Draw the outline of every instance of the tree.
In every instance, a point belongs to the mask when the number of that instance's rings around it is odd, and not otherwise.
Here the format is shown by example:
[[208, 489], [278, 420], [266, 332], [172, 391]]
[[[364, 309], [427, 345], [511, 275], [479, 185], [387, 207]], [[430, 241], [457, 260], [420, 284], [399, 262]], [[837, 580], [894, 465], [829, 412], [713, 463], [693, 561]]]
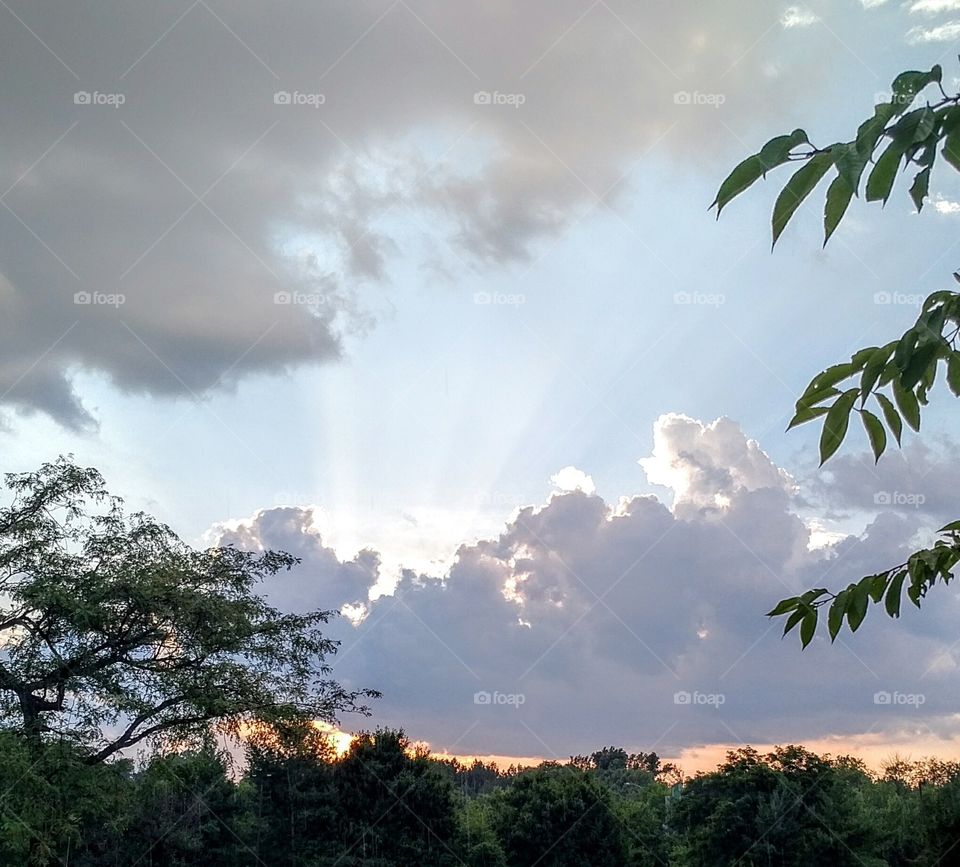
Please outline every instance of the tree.
[[858, 786], [870, 784], [862, 769], [851, 770], [849, 762], [818, 756], [799, 747], [787, 746], [765, 756], [748, 747], [728, 753], [727, 760], [715, 772], [700, 774], [688, 783], [670, 821], [682, 835], [676, 854], [677, 863], [699, 867], [710, 867], [730, 864], [755, 865], [861, 864], [870, 863], [862, 857], [866, 823], [855, 794]]
[[247, 771], [242, 785], [250, 791], [251, 801], [256, 818], [250, 845], [262, 861], [278, 865], [317, 864], [323, 856], [342, 851], [338, 840], [339, 806], [334, 774], [334, 750], [328, 739], [311, 724], [298, 729], [289, 729], [278, 735], [262, 728], [247, 738]]
[[361, 700], [377, 695], [370, 691], [348, 691], [329, 678], [327, 659], [338, 647], [319, 630], [335, 612], [283, 614], [254, 592], [258, 584], [298, 562], [291, 555], [269, 551], [257, 554], [227, 548], [192, 550], [167, 527], [141, 512], [126, 516], [119, 498], [109, 496], [99, 473], [62, 458], [31, 473], [5, 475], [12, 502], [0, 510], [0, 729], [19, 733], [34, 750], [54, 740], [76, 745], [93, 765], [143, 741], [197, 742], [214, 726], [234, 734], [253, 719], [277, 727], [307, 719], [333, 720], [343, 711], [367, 712]]
[[385, 864], [452, 865], [459, 861], [453, 849], [456, 815], [453, 787], [448, 775], [422, 750], [413, 750], [403, 731], [380, 729], [373, 733], [363, 732], [354, 737], [347, 754], [336, 763], [334, 771], [341, 825], [340, 834], [345, 851], [333, 862], [341, 867], [354, 864]]
[[590, 774], [573, 766], [547, 763], [537, 768], [518, 775], [509, 787], [490, 796], [495, 807], [493, 821], [509, 864], [519, 867], [536, 864], [544, 867], [589, 864], [599, 867], [618, 867], [626, 862], [627, 852], [623, 829], [614, 811], [611, 793]]
[[[788, 163], [804, 163], [785, 184], [774, 205], [771, 225], [774, 245], [800, 204], [832, 169], [836, 173], [827, 190], [824, 217], [825, 245], [840, 224], [853, 197], [858, 196], [868, 163], [873, 165], [863, 185], [866, 201], [887, 203], [899, 169], [917, 169], [909, 193], [918, 212], [922, 209], [938, 154], [953, 168], [960, 171], [960, 93], [949, 96], [942, 86], [942, 68], [937, 64], [930, 71], [904, 71], [892, 81], [890, 99], [875, 106], [873, 114], [861, 123], [853, 139], [817, 149], [802, 128], [770, 140], [756, 153], [742, 161], [722, 183], [713, 204], [719, 214], [730, 201], [770, 171]], [[849, 361], [834, 365], [815, 376], [796, 404], [796, 412], [788, 428], [820, 418], [824, 419], [819, 446], [821, 465], [838, 451], [847, 433], [852, 413], [859, 415], [877, 462], [885, 451], [889, 432], [900, 446], [904, 424], [919, 432], [922, 412], [941, 368], [951, 393], [960, 397], [960, 293], [942, 290], [927, 297], [917, 322], [895, 341], [859, 350]], [[797, 627], [804, 647], [812, 640], [817, 628], [820, 608], [829, 605], [828, 630], [832, 641], [845, 624], [855, 632], [865, 618], [869, 604], [882, 602], [888, 615], [898, 618], [903, 592], [916, 607], [937, 582], [948, 583], [960, 558], [960, 521], [954, 521], [939, 530], [940, 538], [930, 547], [913, 553], [905, 562], [851, 584], [835, 593], [820, 587], [781, 601], [768, 615], [786, 617], [784, 634]], [[935, 85], [938, 91], [932, 102], [912, 108]]]

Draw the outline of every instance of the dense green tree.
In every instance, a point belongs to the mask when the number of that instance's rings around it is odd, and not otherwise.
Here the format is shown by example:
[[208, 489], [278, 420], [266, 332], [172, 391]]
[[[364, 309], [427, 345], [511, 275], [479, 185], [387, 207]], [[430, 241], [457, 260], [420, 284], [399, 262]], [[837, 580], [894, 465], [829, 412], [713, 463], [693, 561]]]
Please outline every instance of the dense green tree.
[[611, 793], [589, 773], [572, 766], [547, 763], [538, 768], [518, 775], [509, 787], [495, 793], [491, 798], [494, 805], [494, 824], [510, 865], [517, 867], [536, 864], [548, 867], [589, 864], [599, 867], [625, 864], [626, 854], [624, 831], [613, 809]]
[[[68, 858], [70, 864], [111, 863], [107, 858], [119, 833], [129, 819], [129, 762], [114, 762], [106, 766], [89, 767], [84, 755], [68, 743], [50, 743], [38, 751], [17, 734], [3, 731], [0, 735], [0, 865], [47, 865]], [[84, 852], [97, 861], [84, 860]]]
[[456, 806], [453, 786], [448, 776], [422, 750], [413, 750], [403, 731], [380, 730], [372, 733], [361, 733], [354, 738], [347, 753], [334, 766], [334, 775], [339, 809], [341, 810], [340, 838], [345, 851], [340, 864], [394, 863], [401, 864], [444, 865], [456, 862], [457, 857], [452, 847], [455, 836]]
[[[815, 148], [803, 128], [771, 139], [756, 153], [743, 160], [721, 184], [714, 203], [719, 214], [730, 201], [770, 171], [787, 164], [803, 163], [782, 188], [773, 208], [772, 226], [774, 244], [799, 206], [828, 174], [835, 173], [825, 195], [824, 226], [825, 244], [841, 222], [853, 197], [863, 188], [865, 200], [887, 203], [900, 170], [915, 172], [909, 194], [918, 212], [922, 209], [938, 156], [953, 169], [960, 170], [960, 94], [948, 94], [943, 87], [941, 66], [935, 65], [930, 71], [904, 71], [893, 80], [888, 100], [879, 102], [851, 140]], [[899, 446], [905, 425], [919, 432], [922, 410], [941, 371], [952, 394], [960, 397], [960, 293], [944, 290], [929, 295], [917, 320], [901, 337], [881, 346], [865, 347], [845, 362], [833, 365], [815, 376], [799, 399], [790, 427], [822, 418], [820, 445], [821, 465], [840, 449], [853, 415], [858, 415], [878, 462], [891, 436]], [[904, 592], [916, 607], [937, 582], [948, 583], [960, 558], [960, 520], [941, 528], [940, 537], [932, 546], [915, 552], [903, 563], [857, 581], [836, 592], [820, 587], [781, 601], [769, 615], [786, 617], [784, 633], [798, 627], [803, 647], [811, 641], [817, 629], [820, 609], [829, 605], [827, 624], [831, 641], [845, 625], [856, 632], [870, 605], [882, 602], [888, 615], [898, 617]]]
[[278, 865], [315, 864], [339, 849], [338, 830], [340, 807], [334, 776], [334, 750], [326, 738], [311, 724], [295, 729], [287, 729], [279, 733], [272, 730], [255, 732], [248, 742], [247, 755], [248, 768], [243, 785], [248, 792], [254, 817], [248, 843], [260, 859]]
[[118, 842], [117, 862], [143, 863], [157, 867], [200, 867], [204, 865], [235, 863], [248, 864], [251, 860], [241, 844], [245, 809], [240, 794], [228, 775], [226, 757], [208, 745], [196, 751], [154, 756], [134, 778], [134, 789], [125, 828]]
[[168, 527], [139, 512], [127, 517], [118, 498], [110, 497], [98, 472], [61, 459], [34, 472], [5, 476], [12, 503], [0, 509], [0, 729], [19, 733], [35, 748], [50, 740], [62, 740], [83, 749], [89, 762], [98, 763], [145, 740], [182, 743], [203, 738], [213, 724], [234, 732], [251, 719], [273, 724], [306, 719], [334, 720], [343, 711], [365, 710], [357, 704], [372, 692], [348, 692], [330, 679], [327, 659], [337, 647], [319, 631], [334, 612], [283, 614], [254, 592], [258, 584], [295, 564], [295, 558], [283, 553], [254, 554], [223, 547], [198, 552], [180, 541]]
[[507, 867], [506, 855], [496, 833], [494, 825], [495, 804], [488, 795], [464, 800], [458, 813], [458, 831], [456, 849], [459, 859], [468, 867]]
[[764, 756], [747, 747], [728, 754], [727, 761], [714, 772], [691, 779], [673, 813], [672, 822], [682, 837], [675, 853], [679, 864], [701, 867], [731, 864], [758, 865], [862, 864], [868, 831], [855, 789], [870, 782], [866, 774], [846, 761], [836, 762], [791, 745]]

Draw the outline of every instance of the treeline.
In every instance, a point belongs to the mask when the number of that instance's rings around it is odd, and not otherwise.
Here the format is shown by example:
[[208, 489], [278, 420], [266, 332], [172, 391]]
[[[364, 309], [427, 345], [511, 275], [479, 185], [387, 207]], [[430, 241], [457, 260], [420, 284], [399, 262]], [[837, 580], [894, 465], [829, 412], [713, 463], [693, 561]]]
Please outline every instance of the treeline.
[[212, 747], [154, 756], [137, 765], [128, 760], [88, 765], [81, 754], [51, 743], [39, 758], [16, 736], [0, 735], [0, 856], [4, 865], [61, 864], [77, 867], [228, 867], [296, 865], [300, 867], [383, 867], [421, 865], [484, 867], [639, 865], [947, 865], [960, 863], [960, 765], [936, 761], [892, 763], [881, 776], [871, 775], [858, 759], [822, 757], [794, 745], [763, 755], [748, 747], [731, 753], [717, 770], [680, 781], [678, 771], [652, 754], [629, 754], [615, 747], [530, 769], [439, 760], [413, 747], [401, 732], [381, 730], [356, 737], [347, 753], [338, 758], [321, 736], [251, 739], [241, 773], [232, 769], [229, 755]]

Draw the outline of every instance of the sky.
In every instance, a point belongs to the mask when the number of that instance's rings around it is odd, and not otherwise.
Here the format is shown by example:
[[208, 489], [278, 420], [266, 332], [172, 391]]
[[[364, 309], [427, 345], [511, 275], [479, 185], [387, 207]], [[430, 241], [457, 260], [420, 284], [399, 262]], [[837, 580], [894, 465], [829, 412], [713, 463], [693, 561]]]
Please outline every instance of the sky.
[[0, 172], [0, 468], [22, 472], [64, 453], [99, 469], [131, 508], [151, 511], [191, 543], [286, 549], [304, 561], [267, 593], [284, 608], [338, 608], [336, 678], [382, 691], [371, 720], [343, 720], [344, 728], [397, 724], [443, 753], [559, 758], [611, 743], [697, 761], [730, 745], [802, 742], [840, 752], [959, 755], [957, 593], [946, 589], [893, 623], [873, 612], [857, 635], [800, 649], [763, 615], [779, 598], [822, 583], [837, 587], [898, 561], [955, 514], [957, 413], [941, 386], [924, 416], [924, 433], [873, 467], [858, 431], [842, 454], [819, 471], [814, 427], [784, 432], [796, 398], [814, 373], [863, 346], [887, 342], [913, 322], [920, 297], [951, 285], [960, 216], [960, 183], [941, 169], [919, 217], [900, 183], [885, 208], [856, 201], [827, 249], [821, 249], [821, 192], [803, 206], [771, 254], [769, 214], [782, 174], [728, 206], [719, 222], [707, 208], [728, 169], [771, 137], [803, 125], [816, 145], [848, 138], [901, 70], [943, 63], [945, 87], [959, 89], [960, 0], [680, 3], [572, 0], [454, 3], [439, 0], [90, 2], [0, 2], [0, 111], [6, 132]]

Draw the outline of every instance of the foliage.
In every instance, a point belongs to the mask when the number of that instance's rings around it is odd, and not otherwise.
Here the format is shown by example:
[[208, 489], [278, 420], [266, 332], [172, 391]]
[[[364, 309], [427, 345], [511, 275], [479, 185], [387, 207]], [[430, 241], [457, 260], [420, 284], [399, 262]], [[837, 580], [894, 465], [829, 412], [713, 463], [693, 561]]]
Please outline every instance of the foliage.
[[597, 867], [623, 865], [626, 855], [624, 832], [613, 811], [611, 794], [590, 774], [570, 765], [547, 764], [517, 776], [510, 787], [494, 794], [494, 824], [510, 865], [541, 864], [547, 867], [588, 863]]
[[21, 733], [36, 748], [52, 739], [81, 748], [90, 763], [100, 762], [143, 741], [200, 742], [213, 724], [233, 733], [252, 719], [279, 726], [305, 719], [333, 720], [342, 711], [366, 711], [358, 702], [375, 693], [346, 691], [329, 678], [327, 658], [337, 647], [319, 631], [334, 612], [283, 614], [254, 592], [256, 585], [297, 563], [290, 555], [273, 552], [255, 554], [222, 547], [198, 552], [181, 542], [168, 527], [139, 512], [127, 517], [118, 498], [109, 497], [100, 474], [63, 458], [34, 472], [5, 476], [13, 502], [0, 510], [0, 729]]
[[731, 753], [718, 769], [689, 779], [668, 797], [666, 785], [653, 780], [618, 791], [604, 780], [610, 769], [552, 762], [517, 772], [498, 772], [502, 783], [487, 794], [457, 795], [450, 765], [413, 748], [402, 732], [385, 730], [363, 735], [348, 753], [338, 758], [321, 735], [306, 729], [281, 739], [255, 732], [243, 769], [211, 744], [179, 753], [153, 753], [135, 771], [129, 761], [89, 765], [80, 751], [66, 744], [43, 743], [39, 757], [21, 735], [0, 735], [0, 865], [95, 867], [142, 864], [157, 867], [334, 867], [406, 867], [410, 864], [479, 867], [604, 864], [633, 867], [706, 867], [710, 865], [894, 865], [952, 863], [960, 830], [960, 765], [952, 762], [894, 760], [875, 778], [855, 759], [817, 755], [798, 746], [780, 747], [765, 755], [747, 747]]
[[[836, 173], [827, 190], [824, 212], [824, 245], [830, 239], [862, 185], [866, 200], [887, 203], [899, 170], [916, 170], [909, 194], [919, 213], [928, 194], [931, 173], [939, 156], [953, 168], [960, 171], [960, 94], [948, 95], [942, 86], [942, 68], [936, 64], [930, 71], [904, 71], [891, 84], [890, 100], [876, 104], [873, 114], [860, 124], [853, 139], [816, 149], [802, 128], [770, 140], [755, 154], [742, 161], [722, 183], [714, 202], [719, 216], [724, 206], [772, 169], [794, 162], [804, 163], [786, 182], [773, 207], [772, 225], [774, 245], [800, 204], [832, 169]], [[960, 396], [960, 351], [956, 348], [960, 324], [960, 293], [939, 290], [925, 300], [918, 321], [897, 340], [859, 350], [849, 361], [833, 365], [815, 376], [797, 402], [789, 428], [818, 419], [823, 420], [819, 446], [821, 466], [837, 452], [846, 437], [853, 413], [858, 414], [876, 461], [884, 454], [891, 434], [899, 447], [905, 425], [919, 433], [922, 410], [941, 370], [953, 396]], [[888, 616], [899, 617], [903, 592], [916, 607], [937, 582], [949, 583], [960, 558], [960, 520], [940, 529], [941, 538], [931, 547], [915, 552], [903, 563], [855, 582], [835, 593], [820, 587], [781, 601], [768, 615], [785, 617], [784, 635], [797, 627], [804, 648], [816, 634], [820, 608], [829, 604], [827, 623], [831, 641], [845, 625], [854, 632], [864, 620], [870, 603], [883, 603]], [[939, 92], [922, 106], [912, 107], [935, 86]], [[868, 164], [872, 166], [863, 183]]]

